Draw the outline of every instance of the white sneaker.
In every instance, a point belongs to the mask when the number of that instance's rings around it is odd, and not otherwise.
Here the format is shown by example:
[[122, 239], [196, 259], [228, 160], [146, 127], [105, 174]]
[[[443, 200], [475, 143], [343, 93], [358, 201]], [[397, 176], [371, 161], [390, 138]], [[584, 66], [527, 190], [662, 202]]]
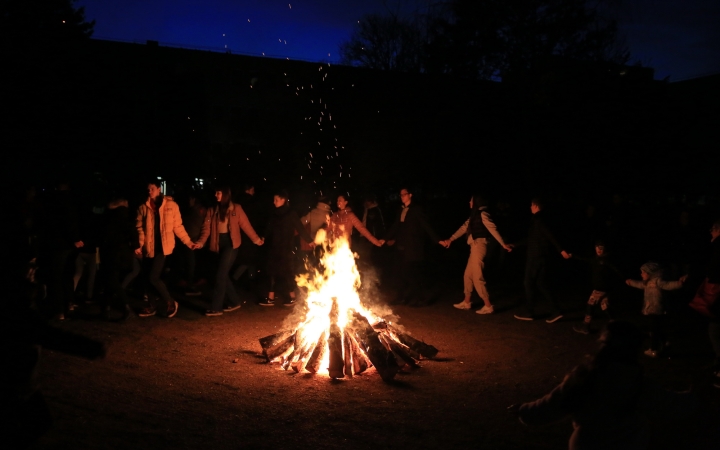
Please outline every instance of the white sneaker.
[[470, 302], [464, 302], [465, 301], [452, 305], [456, 308], [462, 310], [467, 310], [471, 309], [472, 306]]
[[492, 305], [488, 306], [484, 306], [480, 309], [476, 311], [476, 314], [490, 314], [494, 313], [494, 308]]

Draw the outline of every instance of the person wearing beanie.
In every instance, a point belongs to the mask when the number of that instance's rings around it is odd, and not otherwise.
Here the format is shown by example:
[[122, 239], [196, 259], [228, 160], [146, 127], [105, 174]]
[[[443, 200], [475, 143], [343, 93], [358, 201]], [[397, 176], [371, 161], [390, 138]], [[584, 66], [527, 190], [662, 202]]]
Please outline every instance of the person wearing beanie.
[[644, 291], [644, 297], [642, 313], [647, 319], [647, 326], [651, 342], [650, 348], [645, 351], [646, 355], [654, 358], [658, 356], [664, 349], [667, 345], [667, 336], [665, 322], [665, 309], [663, 301], [663, 291], [681, 289], [688, 276], [686, 275], [682, 276], [678, 281], [666, 281], [662, 279], [662, 270], [660, 265], [655, 262], [647, 262], [640, 267], [642, 280], [626, 280], [627, 285]]

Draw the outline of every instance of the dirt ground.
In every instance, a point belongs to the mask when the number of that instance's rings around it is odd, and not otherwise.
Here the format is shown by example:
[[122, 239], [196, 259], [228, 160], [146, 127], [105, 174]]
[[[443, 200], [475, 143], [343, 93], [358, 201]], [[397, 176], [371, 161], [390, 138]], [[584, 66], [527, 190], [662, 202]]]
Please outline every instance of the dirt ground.
[[[294, 373], [264, 362], [257, 339], [278, 331], [289, 308], [257, 306], [250, 297], [240, 310], [211, 319], [201, 315], [206, 306], [202, 299], [182, 298], [179, 313], [174, 319], [133, 317], [124, 323], [108, 323], [89, 317], [66, 321], [58, 326], [105, 342], [109, 352], [103, 360], [89, 361], [58, 353], [44, 352], [42, 363], [42, 390], [55, 419], [54, 427], [32, 448], [113, 449], [117, 448], [156, 449], [316, 448], [320, 449], [389, 448], [565, 449], [572, 429], [569, 421], [528, 429], [505, 411], [510, 404], [537, 399], [555, 386], [572, 367], [597, 348], [597, 334], [583, 337], [571, 329], [582, 316], [584, 290], [560, 292], [564, 305], [573, 312], [555, 324], [515, 321], [511, 308], [520, 297], [519, 286], [493, 289], [497, 313], [487, 317], [451, 307], [462, 293], [453, 288], [444, 289], [435, 303], [424, 307], [392, 306], [400, 321], [412, 335], [441, 349], [436, 360], [422, 362], [422, 368], [398, 375], [394, 383], [384, 383], [373, 369], [352, 378], [333, 381], [324, 376]], [[720, 389], [713, 389], [709, 369], [711, 353], [702, 321], [689, 313], [681, 316], [670, 358], [644, 360], [648, 375], [669, 389], [687, 389], [691, 386], [703, 403], [698, 415], [681, 420], [670, 420], [654, 425], [653, 449], [720, 449]]]

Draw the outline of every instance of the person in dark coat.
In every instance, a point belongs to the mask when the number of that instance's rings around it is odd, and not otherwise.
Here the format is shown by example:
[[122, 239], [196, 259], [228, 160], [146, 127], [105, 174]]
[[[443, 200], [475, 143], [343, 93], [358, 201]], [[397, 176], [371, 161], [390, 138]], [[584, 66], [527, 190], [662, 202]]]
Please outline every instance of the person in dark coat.
[[[237, 281], [246, 273], [249, 280], [253, 280], [258, 272], [257, 265], [258, 267], [259, 247], [254, 245], [242, 245], [239, 249], [236, 261], [236, 268], [233, 272], [232, 278]], [[263, 222], [260, 216], [257, 203], [255, 197], [255, 187], [251, 184], [246, 184], [243, 192], [237, 202], [240, 205], [250, 221], [256, 229], [260, 230], [262, 226]], [[250, 237], [241, 229], [241, 238], [243, 242], [251, 242]]]
[[568, 259], [572, 256], [563, 249], [547, 225], [543, 211], [543, 202], [537, 198], [531, 201], [531, 211], [533, 215], [526, 243], [527, 247], [526, 263], [524, 285], [525, 285], [526, 301], [523, 311], [513, 316], [517, 319], [529, 321], [535, 319], [535, 302], [537, 290], [551, 306], [551, 313], [546, 322], [552, 324], [563, 317], [558, 304], [551, 294], [547, 285], [547, 275], [548, 265], [553, 251], [561, 254], [563, 258]]
[[124, 288], [121, 284], [121, 280], [124, 275], [132, 270], [135, 258], [134, 249], [139, 247], [138, 235], [133, 218], [130, 217], [127, 200], [123, 198], [118, 198], [110, 201], [104, 215], [105, 220], [104, 227], [100, 241], [100, 255], [103, 266], [102, 274], [105, 285], [105, 299], [102, 309], [104, 317], [108, 318], [113, 303], [119, 307], [122, 312], [121, 320], [127, 319], [131, 313], [128, 297]]
[[40, 264], [47, 267], [47, 286], [52, 312], [56, 319], [63, 320], [68, 311], [73, 295], [72, 275], [68, 273], [71, 258], [79, 248], [85, 246], [80, 236], [77, 208], [71, 194], [69, 184], [65, 182], [59, 182], [51, 196], [44, 211], [43, 223], [41, 225], [43, 230], [44, 262]]
[[402, 208], [393, 224], [386, 233], [385, 240], [387, 244], [396, 248], [395, 278], [400, 294], [399, 302], [408, 304], [420, 301], [420, 292], [424, 286], [424, 278], [422, 274], [422, 265], [424, 260], [425, 242], [428, 237], [432, 242], [442, 245], [440, 239], [428, 222], [423, 210], [420, 206], [412, 203], [412, 192], [407, 188], [401, 188], [400, 193], [400, 198], [403, 204]]
[[283, 190], [274, 195], [273, 201], [275, 208], [267, 224], [264, 235], [269, 247], [266, 267], [269, 284], [268, 294], [266, 298], [259, 303], [263, 306], [275, 306], [275, 293], [279, 291], [280, 286], [289, 296], [283, 305], [292, 306], [296, 303], [294, 272], [294, 257], [293, 253], [295, 232], [314, 247], [313, 241], [296, 212], [290, 208], [287, 191]]

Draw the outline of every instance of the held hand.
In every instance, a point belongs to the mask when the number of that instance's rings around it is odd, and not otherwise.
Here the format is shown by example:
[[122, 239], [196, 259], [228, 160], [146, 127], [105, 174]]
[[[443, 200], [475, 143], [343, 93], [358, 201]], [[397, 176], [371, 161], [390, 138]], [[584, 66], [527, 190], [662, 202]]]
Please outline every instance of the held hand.
[[561, 253], [562, 257], [565, 259], [570, 259], [572, 256], [572, 254], [570, 254], [563, 250]]
[[375, 244], [376, 246], [381, 247], [385, 244], [385, 240], [379, 240], [377, 244]]
[[75, 248], [82, 248], [84, 245], [83, 241], [78, 241], [74, 243]]
[[626, 285], [631, 285], [632, 280], [628, 279], [625, 281]]
[[265, 241], [264, 238], [260, 238], [259, 243], [258, 243], [255, 245], [261, 246], [263, 245]]
[[511, 252], [514, 247], [515, 246], [508, 244], [503, 245], [503, 247], [506, 251]]
[[142, 248], [136, 248], [134, 252], [136, 256], [142, 256]]
[[440, 245], [447, 249], [450, 245], [450, 241], [448, 240], [442, 240], [438, 242], [439, 244]]

